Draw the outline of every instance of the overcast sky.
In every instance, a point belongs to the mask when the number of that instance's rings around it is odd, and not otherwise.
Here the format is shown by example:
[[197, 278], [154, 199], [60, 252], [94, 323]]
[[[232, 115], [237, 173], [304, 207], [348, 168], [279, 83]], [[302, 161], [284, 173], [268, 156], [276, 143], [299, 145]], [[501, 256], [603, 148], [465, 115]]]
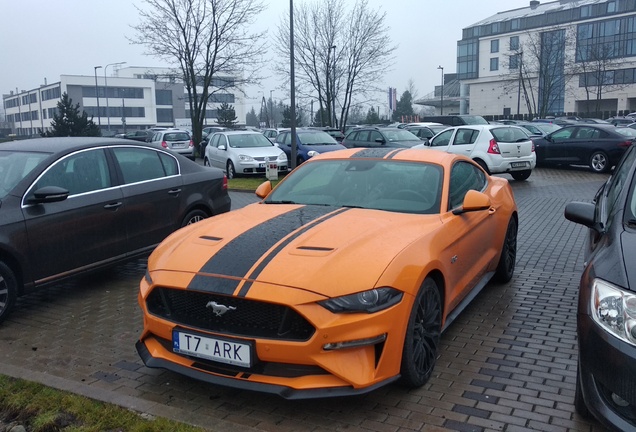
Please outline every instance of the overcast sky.
[[[0, 24], [0, 93], [7, 94], [12, 90], [28, 90], [38, 87], [46, 79], [48, 83], [57, 82], [61, 74], [94, 76], [94, 66], [125, 61], [130, 66], [167, 66], [158, 59], [144, 55], [142, 46], [130, 44], [127, 38], [135, 38], [135, 31], [130, 27], [138, 22], [139, 15], [135, 5], [141, 7], [145, 4], [140, 0], [0, 0], [0, 9], [3, 18]], [[393, 41], [398, 47], [392, 67], [386, 74], [382, 87], [397, 87], [398, 98], [406, 88], [409, 80], [413, 79], [419, 98], [431, 92], [441, 81], [441, 71], [436, 68], [441, 65], [446, 73], [454, 73], [456, 68], [456, 45], [462, 34], [462, 29], [499, 12], [529, 6], [529, 0], [368, 0], [373, 9], [386, 12], [386, 23]], [[289, 0], [263, 0], [268, 7], [259, 19], [258, 30], [270, 29], [270, 35], [274, 32], [282, 16], [289, 14]], [[281, 82], [270, 76], [259, 88], [250, 89], [247, 102], [247, 110], [253, 105], [257, 106], [263, 91], [267, 97], [272, 89], [274, 99], [284, 98], [284, 92], [275, 89]], [[294, 0], [296, 4], [315, 0]], [[352, 5], [354, 0], [345, 0]], [[271, 75], [267, 70], [263, 76]]]

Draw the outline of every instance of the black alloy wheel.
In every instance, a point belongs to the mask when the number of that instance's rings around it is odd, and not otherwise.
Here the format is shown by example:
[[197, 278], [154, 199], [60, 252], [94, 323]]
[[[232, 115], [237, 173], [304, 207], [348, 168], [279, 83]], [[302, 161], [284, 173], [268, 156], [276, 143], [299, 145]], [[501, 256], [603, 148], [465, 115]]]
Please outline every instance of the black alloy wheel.
[[401, 365], [401, 383], [406, 386], [412, 388], [420, 387], [426, 383], [431, 376], [437, 358], [441, 334], [442, 306], [439, 288], [434, 279], [427, 277], [417, 295], [411, 312], [405, 337]]
[[0, 262], [0, 323], [4, 321], [14, 307], [17, 295], [17, 281], [13, 272], [4, 262]]
[[506, 234], [502, 248], [500, 259], [496, 270], [493, 279], [498, 282], [503, 283], [509, 282], [513, 276], [516, 262], [517, 242], [517, 222], [514, 216], [510, 220], [507, 229]]

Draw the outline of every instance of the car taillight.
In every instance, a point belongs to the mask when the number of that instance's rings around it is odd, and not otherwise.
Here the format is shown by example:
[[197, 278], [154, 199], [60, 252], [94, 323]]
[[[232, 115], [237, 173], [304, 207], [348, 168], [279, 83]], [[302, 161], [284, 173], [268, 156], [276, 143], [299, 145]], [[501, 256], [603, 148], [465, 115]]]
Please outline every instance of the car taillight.
[[162, 147], [164, 148], [168, 148], [168, 145], [166, 141], [162, 141], [161, 144]]
[[531, 148], [531, 152], [535, 152], [535, 145], [533, 141], [531, 141], [532, 144]]
[[222, 188], [223, 190], [227, 190], [228, 188], [228, 180], [226, 175], [224, 173]]
[[190, 148], [194, 147], [193, 140], [190, 140], [189, 142], [189, 146]]
[[618, 144], [619, 147], [628, 147], [632, 145], [633, 141], [629, 140], [630, 141], [625, 141]]
[[501, 154], [500, 150], [499, 149], [497, 141], [494, 138], [490, 140], [489, 147], [487, 152], [490, 154]]

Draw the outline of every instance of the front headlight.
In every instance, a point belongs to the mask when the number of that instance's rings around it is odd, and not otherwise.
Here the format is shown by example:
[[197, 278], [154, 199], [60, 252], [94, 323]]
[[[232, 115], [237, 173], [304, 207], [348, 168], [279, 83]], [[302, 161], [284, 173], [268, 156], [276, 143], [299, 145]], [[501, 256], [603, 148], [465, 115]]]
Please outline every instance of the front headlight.
[[591, 299], [592, 305], [592, 316], [595, 322], [602, 328], [614, 336], [632, 345], [636, 346], [636, 296], [631, 292], [623, 290], [605, 281], [598, 279], [594, 279], [592, 286], [592, 294]]
[[388, 308], [393, 305], [397, 304], [402, 298], [403, 293], [393, 288], [386, 287], [382, 288], [378, 288], [358, 293], [330, 299], [319, 302], [319, 304], [334, 313], [350, 313], [359, 312], [374, 313]]
[[238, 157], [239, 161], [244, 162], [251, 162], [255, 160], [251, 157], [252, 156], [247, 155], [239, 155]]
[[309, 152], [307, 153], [309, 158], [313, 157], [319, 154], [319, 152], [312, 150], [311, 151], [307, 151]]
[[280, 153], [278, 156], [277, 160], [280, 161], [287, 162], [287, 157], [285, 153]]

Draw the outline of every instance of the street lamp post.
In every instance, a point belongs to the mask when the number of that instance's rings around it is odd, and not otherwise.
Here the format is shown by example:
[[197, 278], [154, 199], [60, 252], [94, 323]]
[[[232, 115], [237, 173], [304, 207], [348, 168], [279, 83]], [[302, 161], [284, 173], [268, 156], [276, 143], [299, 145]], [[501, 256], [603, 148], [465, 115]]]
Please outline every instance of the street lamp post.
[[99, 95], [97, 77], [97, 69], [102, 68], [102, 66], [95, 66], [94, 68], [95, 82], [95, 86], [97, 102], [97, 110], [98, 124], [101, 130], [100, 108], [99, 105]]
[[[274, 125], [273, 106], [273, 100], [272, 98], [273, 90], [270, 90], [269, 110], [268, 113], [268, 127], [275, 127]], [[270, 119], [271, 117], [271, 121]]]
[[335, 102], [335, 65], [336, 61], [335, 54], [336, 45], [334, 45], [329, 48], [334, 50], [333, 62], [332, 67], [332, 92], [331, 90], [332, 96], [332, 125], [335, 129], [336, 125], [336, 121]]
[[444, 69], [441, 65], [436, 69], [441, 69], [441, 96], [440, 111], [440, 115], [443, 115], [444, 92]]
[[118, 62], [116, 63], [107, 64], [104, 68], [105, 90], [106, 103], [107, 107], [106, 113], [108, 125], [108, 131], [110, 131], [110, 123], [109, 102], [108, 88], [107, 81], [107, 70], [108, 66], [114, 66], [124, 64], [127, 62]]

